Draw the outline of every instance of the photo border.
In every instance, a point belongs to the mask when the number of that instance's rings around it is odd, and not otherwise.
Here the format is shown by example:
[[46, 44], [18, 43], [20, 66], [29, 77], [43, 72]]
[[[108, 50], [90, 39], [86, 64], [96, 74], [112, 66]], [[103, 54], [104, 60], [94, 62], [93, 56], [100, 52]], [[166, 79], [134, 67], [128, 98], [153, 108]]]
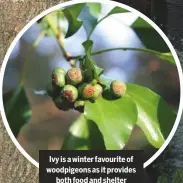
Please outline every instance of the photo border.
[[65, 2], [52, 7], [44, 11], [31, 20], [18, 34], [13, 41], [10, 46], [4, 58], [4, 60], [1, 67], [0, 90], [0, 108], [2, 119], [2, 120], [11, 139], [21, 153], [33, 164], [38, 168], [39, 168], [39, 163], [32, 158], [23, 148], [15, 137], [11, 130], [5, 114], [3, 102], [3, 94], [2, 90], [3, 86], [3, 81], [5, 69], [10, 56], [12, 51], [17, 43], [25, 32], [35, 23], [41, 18], [51, 12], [67, 6], [76, 4], [81, 3], [86, 3], [91, 2], [100, 3], [118, 6], [122, 8], [124, 8], [142, 18], [150, 24], [160, 35], [166, 43], [174, 57], [178, 71], [180, 83], [180, 101], [179, 108], [175, 122], [175, 123], [168, 137], [165, 142], [157, 152], [148, 160], [143, 164], [144, 169], [145, 168], [151, 164], [165, 149], [170, 142], [174, 135], [178, 127], [181, 118], [183, 107], [183, 97], [182, 93], [183, 89], [183, 77], [182, 68], [178, 57], [176, 52], [168, 38], [158, 26], [150, 19], [145, 15], [133, 8], [127, 5], [118, 2], [106, 0], [72, 0], [74, 1]]

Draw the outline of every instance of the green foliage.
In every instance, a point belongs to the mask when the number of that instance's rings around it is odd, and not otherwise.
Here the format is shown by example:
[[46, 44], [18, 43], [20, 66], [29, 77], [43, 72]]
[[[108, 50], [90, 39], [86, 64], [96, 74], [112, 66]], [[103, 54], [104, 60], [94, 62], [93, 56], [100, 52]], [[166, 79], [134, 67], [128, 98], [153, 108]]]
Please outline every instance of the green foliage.
[[85, 118], [84, 115], [80, 115], [80, 117], [70, 126], [68, 135], [66, 136], [62, 150], [82, 150], [99, 149], [105, 149], [105, 148], [102, 136], [98, 128], [94, 122]]
[[88, 8], [89, 6], [89, 11], [92, 16], [98, 18], [100, 14], [101, 10], [101, 4], [97, 3], [87, 3]]
[[165, 61], [167, 61], [171, 63], [172, 64], [176, 65], [176, 63], [173, 56], [171, 52], [167, 52], [169, 53], [161, 53], [157, 54], [159, 53], [155, 54], [155, 55], [159, 57], [161, 59]]
[[82, 19], [84, 28], [85, 28], [87, 35], [89, 35], [93, 28], [97, 25], [98, 17], [100, 14], [101, 8], [101, 4], [97, 3], [87, 3], [83, 9], [81, 13], [79, 18]]
[[101, 74], [99, 80], [100, 84], [101, 84], [105, 86], [109, 87], [112, 81], [112, 79], [107, 78], [105, 75]]
[[115, 7], [106, 15], [109, 16], [113, 14], [124, 13], [129, 12], [129, 11], [120, 7]]
[[30, 106], [29, 105], [23, 86], [21, 87], [17, 87], [19, 88], [10, 91], [4, 94], [3, 95], [3, 100], [6, 117], [12, 131], [15, 136], [17, 136], [22, 126], [28, 121], [31, 116]]
[[95, 103], [88, 101], [86, 102], [84, 112], [86, 118], [95, 122], [103, 136], [106, 149], [109, 150], [118, 150], [122, 149], [128, 140], [131, 134], [137, 118], [137, 110], [135, 104], [130, 98], [126, 96], [116, 100], [112, 100], [110, 95], [106, 93], [105, 99], [104, 97], [100, 97]]
[[65, 15], [66, 19], [67, 18], [69, 25], [67, 33], [65, 37], [67, 38], [73, 35], [74, 34], [79, 30], [83, 23], [82, 21], [78, 19], [78, 17], [82, 10], [85, 5], [84, 3], [81, 3], [74, 5], [70, 7], [64, 9], [63, 11]]
[[145, 46], [149, 49], [151, 49], [160, 52], [166, 53], [170, 51], [168, 47], [163, 39], [159, 34], [151, 25], [141, 18], [139, 17], [131, 26], [136, 33], [137, 35]]
[[168, 61], [173, 64], [175, 64], [175, 61], [172, 54], [171, 53], [168, 47], [163, 39], [158, 33], [151, 25], [141, 18], [139, 17], [131, 26], [136, 33], [137, 35], [145, 46], [150, 50], [151, 48], [151, 52], [161, 59], [164, 60]]
[[86, 74], [90, 75], [91, 80], [92, 79], [94, 78], [98, 80], [99, 80], [99, 76], [103, 73], [103, 69], [98, 67], [95, 63], [91, 58], [91, 53], [93, 45], [93, 41], [89, 40], [85, 42], [84, 41], [83, 46], [85, 49], [86, 56], [83, 64], [82, 67], [85, 73], [88, 73]]
[[[39, 23], [42, 29], [47, 35], [55, 37], [64, 55], [69, 62], [73, 59], [65, 49], [62, 41], [59, 36], [60, 32], [65, 35], [64, 31], [59, 29], [59, 20], [65, 17], [68, 22], [68, 29], [65, 38], [72, 36], [83, 26], [87, 34], [87, 40], [82, 44], [85, 51], [84, 55], [76, 57], [80, 62], [79, 66], [83, 77], [79, 81], [72, 78], [67, 79], [54, 85], [61, 73], [57, 73], [53, 79], [53, 85], [48, 93], [52, 98], [58, 108], [62, 110], [77, 109], [82, 113], [78, 119], [70, 127], [62, 149], [73, 149], [82, 150], [97, 149], [118, 150], [123, 149], [131, 134], [136, 124], [142, 129], [148, 140], [155, 148], [160, 148], [169, 134], [173, 126], [176, 116], [160, 96], [148, 89], [144, 87], [132, 84], [126, 84], [127, 90], [118, 98], [114, 97], [109, 89], [112, 81], [103, 75], [104, 70], [96, 65], [91, 56], [109, 51], [120, 50], [126, 50], [141, 51], [151, 53], [162, 59], [174, 64], [175, 62], [173, 57], [164, 41], [152, 26], [142, 19], [138, 18], [131, 27], [132, 27], [146, 48], [113, 48], [105, 50], [100, 50], [92, 53], [93, 42], [90, 38], [97, 25], [106, 18], [114, 14], [129, 12], [119, 7], [115, 7], [101, 19], [99, 19], [101, 12], [101, 3], [81, 3], [67, 7], [63, 10], [59, 10], [50, 14], [45, 16]], [[6, 115], [13, 133], [17, 136], [21, 127], [25, 124], [31, 114], [28, 102], [25, 95], [23, 87], [16, 90], [3, 95], [3, 97]], [[97, 84], [101, 88], [97, 88], [93, 100], [87, 98], [83, 98], [75, 92], [83, 84], [89, 83], [92, 87]], [[73, 91], [69, 85], [69, 89], [63, 91], [63, 86], [70, 83], [76, 87]], [[74, 92], [74, 100], [68, 101]], [[101, 92], [102, 96], [98, 97]], [[63, 98], [63, 93], [66, 98]]]
[[144, 87], [132, 84], [127, 84], [127, 93], [136, 104], [138, 111], [138, 117], [137, 124], [144, 132], [146, 136], [149, 141], [154, 147], [159, 148], [163, 145], [164, 141], [168, 136], [174, 124], [176, 117], [176, 116], [160, 96], [153, 92], [149, 89]]

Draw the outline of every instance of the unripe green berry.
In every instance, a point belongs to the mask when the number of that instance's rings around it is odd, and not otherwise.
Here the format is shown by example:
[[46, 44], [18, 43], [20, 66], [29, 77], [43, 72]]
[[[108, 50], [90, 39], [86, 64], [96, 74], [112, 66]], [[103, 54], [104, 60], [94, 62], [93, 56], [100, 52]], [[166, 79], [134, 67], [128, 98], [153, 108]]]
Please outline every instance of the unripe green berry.
[[94, 87], [94, 94], [92, 98], [94, 100], [98, 99], [101, 95], [103, 91], [103, 89], [101, 85], [97, 84], [96, 84], [92, 87]]
[[60, 67], [57, 67], [53, 70], [52, 75], [52, 82], [54, 86], [63, 87], [65, 84], [65, 79], [66, 71]]
[[85, 101], [81, 100], [77, 100], [79, 101], [75, 101], [74, 106], [75, 108], [79, 107], [83, 107], [85, 103]]
[[91, 83], [93, 86], [97, 84], [97, 80], [95, 79], [93, 79]]
[[111, 91], [114, 96], [119, 97], [123, 96], [124, 95], [126, 91], [126, 87], [125, 83], [124, 83], [120, 81], [115, 80], [115, 82], [114, 80], [111, 84]]
[[62, 91], [62, 96], [70, 102], [72, 103], [73, 102], [78, 98], [78, 92], [77, 88], [71, 85], [65, 85]]
[[79, 110], [77, 111], [82, 112], [84, 111], [84, 107], [85, 101], [81, 100], [77, 100], [79, 101], [75, 101], [74, 106], [75, 110]]
[[85, 83], [79, 87], [79, 92], [82, 98], [84, 99], [88, 99], [93, 97], [94, 95], [94, 88], [91, 84], [87, 84]]
[[72, 85], [76, 85], [82, 82], [83, 78], [82, 72], [80, 68], [72, 68], [70, 69], [69, 69], [66, 76], [67, 82], [67, 83]]
[[61, 110], [66, 111], [72, 108], [73, 108], [72, 104], [70, 103], [64, 98], [60, 96], [57, 97], [53, 99], [53, 100], [57, 108]]

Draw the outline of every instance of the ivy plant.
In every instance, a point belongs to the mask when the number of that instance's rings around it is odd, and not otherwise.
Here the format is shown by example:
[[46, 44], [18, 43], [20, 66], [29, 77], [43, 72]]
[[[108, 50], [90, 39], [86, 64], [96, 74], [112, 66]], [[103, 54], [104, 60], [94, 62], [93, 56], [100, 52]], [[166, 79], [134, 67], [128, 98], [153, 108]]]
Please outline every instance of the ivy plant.
[[[41, 35], [35, 42], [33, 47], [37, 46], [42, 37], [47, 36], [51, 36], [56, 39], [61, 50], [67, 61], [70, 62], [71, 68], [67, 72], [62, 68], [57, 67], [50, 75], [52, 82], [49, 89], [47, 88], [41, 91], [33, 91], [38, 95], [49, 95], [53, 100], [55, 107], [65, 111], [70, 110], [76, 110], [80, 112], [79, 118], [72, 123], [64, 142], [62, 149], [71, 150], [77, 149], [84, 150], [95, 149], [118, 150], [123, 149], [132, 133], [136, 124], [142, 129], [150, 144], [159, 149], [163, 144], [168, 136], [174, 124], [176, 118], [175, 114], [161, 96], [147, 88], [142, 86], [121, 81], [113, 81], [103, 75], [104, 69], [99, 67], [92, 58], [93, 55], [119, 50], [130, 50], [150, 53], [171, 64], [176, 65], [172, 55], [164, 41], [153, 28], [153, 27], [140, 17], [130, 26], [134, 30], [145, 46], [145, 48], [124, 47], [104, 49], [93, 51], [93, 40], [91, 40], [91, 35], [100, 22], [114, 14], [126, 13], [128, 11], [119, 7], [115, 7], [103, 17], [100, 18], [102, 8], [100, 3], [80, 3], [53, 12], [47, 15], [37, 22], [41, 29]], [[17, 136], [21, 128], [31, 116], [29, 105], [25, 95], [23, 82], [15, 91], [12, 91], [3, 96], [6, 115], [14, 135]], [[81, 46], [85, 49], [85, 55], [71, 56], [64, 47], [64, 38], [68, 38], [74, 35], [83, 26], [86, 32], [87, 38]], [[68, 23], [68, 27], [67, 31], [63, 30], [60, 24], [60, 19], [66, 19]], [[20, 106], [13, 109], [11, 106]], [[79, 66], [75, 63], [79, 61]]]

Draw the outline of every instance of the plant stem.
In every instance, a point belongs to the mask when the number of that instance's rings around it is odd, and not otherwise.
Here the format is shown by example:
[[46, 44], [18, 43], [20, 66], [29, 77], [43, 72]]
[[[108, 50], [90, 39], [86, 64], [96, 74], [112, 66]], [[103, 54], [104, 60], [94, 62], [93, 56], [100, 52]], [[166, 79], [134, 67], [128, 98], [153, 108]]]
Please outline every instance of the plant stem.
[[54, 35], [56, 38], [61, 50], [62, 50], [64, 57], [67, 53], [64, 47], [63, 42], [61, 38], [60, 33], [58, 27], [59, 26], [55, 26], [52, 21], [52, 18], [50, 14], [49, 14], [45, 16], [45, 18], [47, 21], [54, 34]]
[[[99, 50], [91, 53], [91, 55], [95, 55], [107, 52], [121, 50], [126, 51], [130, 50], [128, 51], [139, 51], [153, 54], [158, 55], [163, 54], [161, 53], [160, 52], [149, 49], [141, 48], [124, 47], [119, 47], [121, 48], [112, 48]], [[80, 55], [76, 56], [70, 57], [70, 59], [78, 59], [82, 57], [83, 57], [83, 55]]]
[[42, 31], [44, 32], [41, 32], [37, 39], [33, 42], [32, 47], [35, 48], [38, 46], [42, 38], [45, 36], [46, 32], [47, 31]]
[[70, 60], [75, 59], [77, 59], [75, 60], [82, 58], [80, 57], [84, 57], [84, 55], [80, 55], [78, 56], [73, 56], [69, 57]]
[[153, 50], [141, 48], [132, 48], [128, 47], [124, 48], [120, 47], [122, 48], [115, 48], [105, 49], [93, 52], [92, 54], [91, 52], [91, 55], [95, 55], [107, 52], [121, 50], [127, 51], [127, 50], [131, 51], [129, 50], [134, 51], [139, 51], [143, 52], [150, 53], [157, 55], [161, 54], [162, 53]]

